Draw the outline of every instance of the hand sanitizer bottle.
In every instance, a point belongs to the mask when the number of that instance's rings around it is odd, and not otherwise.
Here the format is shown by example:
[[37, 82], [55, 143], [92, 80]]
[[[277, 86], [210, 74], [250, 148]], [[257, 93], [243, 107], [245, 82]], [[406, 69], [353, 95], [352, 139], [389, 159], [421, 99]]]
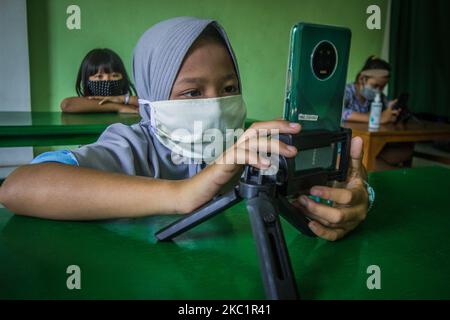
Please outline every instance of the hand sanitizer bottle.
[[380, 126], [380, 121], [382, 109], [381, 97], [380, 93], [377, 93], [374, 100], [371, 104], [371, 109], [370, 113], [369, 126], [370, 129], [378, 129]]

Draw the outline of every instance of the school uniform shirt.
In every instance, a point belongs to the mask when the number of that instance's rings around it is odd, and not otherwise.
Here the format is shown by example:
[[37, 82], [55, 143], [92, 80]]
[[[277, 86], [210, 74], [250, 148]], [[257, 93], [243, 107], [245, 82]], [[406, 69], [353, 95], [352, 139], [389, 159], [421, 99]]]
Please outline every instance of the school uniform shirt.
[[55, 162], [115, 173], [120, 173], [128, 175], [150, 177], [175, 180], [188, 178], [199, 172], [204, 166], [204, 164], [180, 164], [174, 165], [171, 158], [171, 152], [163, 145], [151, 134], [149, 126], [142, 123], [129, 126], [121, 124], [115, 124], [110, 126], [104, 131], [96, 142], [79, 148], [74, 150], [61, 150], [42, 153], [32, 160], [31, 164], [47, 162]]
[[[356, 95], [356, 87], [355, 83], [351, 83], [346, 85], [345, 89], [344, 100], [343, 111], [342, 116], [342, 120], [346, 121], [350, 116], [354, 112], [366, 113], [370, 112], [371, 101], [366, 100], [362, 103]], [[387, 106], [389, 102], [386, 96], [382, 93], [383, 111]]]

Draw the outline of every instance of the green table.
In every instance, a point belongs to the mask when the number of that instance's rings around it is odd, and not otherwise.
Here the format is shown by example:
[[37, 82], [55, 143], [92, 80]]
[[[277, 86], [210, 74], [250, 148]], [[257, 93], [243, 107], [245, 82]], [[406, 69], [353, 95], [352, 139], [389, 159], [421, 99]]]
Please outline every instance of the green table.
[[[76, 114], [56, 112], [0, 112], [0, 147], [46, 146], [75, 145], [88, 144], [96, 141], [100, 134], [110, 125], [114, 123], [122, 123], [128, 125], [138, 123], [142, 118], [136, 114], [99, 113], [90, 113]], [[248, 128], [255, 120], [251, 119], [247, 119], [245, 125]]]
[[96, 113], [72, 114], [57, 112], [0, 112], [0, 147], [44, 146], [73, 145], [93, 143], [98, 137], [110, 124], [117, 123], [132, 124], [140, 121], [140, 116], [136, 114]]
[[[0, 298], [66, 298], [185, 299], [263, 299], [264, 295], [253, 238], [244, 204], [240, 203], [182, 236], [175, 243], [156, 243], [153, 233], [177, 218], [165, 216], [97, 222], [61, 222], [14, 216], [4, 208], [0, 212]], [[334, 243], [301, 235], [289, 225], [283, 222], [287, 242], [301, 295], [306, 299], [450, 299], [450, 204], [448, 200], [450, 185], [450, 170], [436, 167], [372, 173], [369, 180], [377, 191], [376, 205], [366, 221], [347, 238]], [[81, 270], [81, 290], [67, 290], [66, 285], [66, 267], [77, 264]], [[381, 290], [367, 289], [367, 268], [371, 265], [378, 265], [381, 271]]]

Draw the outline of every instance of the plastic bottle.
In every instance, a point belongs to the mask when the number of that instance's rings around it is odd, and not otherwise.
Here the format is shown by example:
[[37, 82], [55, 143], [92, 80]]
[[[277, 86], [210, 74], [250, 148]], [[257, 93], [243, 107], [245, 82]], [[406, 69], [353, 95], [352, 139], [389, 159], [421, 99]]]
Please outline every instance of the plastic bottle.
[[380, 93], [377, 93], [374, 100], [371, 104], [371, 109], [370, 113], [369, 126], [370, 129], [378, 129], [380, 126], [382, 107], [381, 97]]

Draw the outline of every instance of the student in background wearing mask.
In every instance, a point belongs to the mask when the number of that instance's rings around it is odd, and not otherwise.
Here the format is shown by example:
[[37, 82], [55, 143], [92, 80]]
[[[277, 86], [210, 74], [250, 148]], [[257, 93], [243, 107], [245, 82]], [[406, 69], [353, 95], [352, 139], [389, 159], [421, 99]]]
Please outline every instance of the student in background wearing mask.
[[384, 124], [394, 122], [400, 110], [392, 110], [398, 100], [388, 101], [383, 91], [389, 80], [390, 70], [390, 65], [386, 62], [371, 55], [367, 60], [362, 69], [356, 76], [355, 82], [347, 85], [345, 91], [344, 103], [343, 120], [357, 122], [369, 122], [370, 104], [375, 98], [376, 93], [381, 92], [383, 104], [383, 110], [380, 123]]
[[[63, 220], [85, 220], [138, 217], [160, 214], [187, 214], [204, 204], [226, 188], [228, 184], [241, 176], [244, 165], [249, 164], [260, 169], [269, 168], [270, 160], [261, 155], [266, 151], [294, 158], [298, 151], [269, 136], [271, 128], [281, 133], [298, 133], [301, 129], [299, 124], [280, 120], [255, 123], [243, 133], [243, 129], [246, 111], [237, 61], [226, 33], [216, 21], [186, 17], [178, 17], [158, 23], [144, 33], [135, 47], [133, 61], [133, 74], [140, 102], [141, 123], [128, 126], [116, 123], [107, 128], [96, 142], [71, 151], [56, 151], [40, 155], [29, 165], [21, 167], [9, 176], [0, 189], [0, 202], [16, 214]], [[362, 139], [357, 137], [351, 141], [351, 165], [347, 181], [339, 187], [314, 186], [309, 194], [334, 202], [334, 206], [328, 206], [304, 196], [295, 199], [294, 204], [305, 208], [312, 220], [309, 225], [312, 231], [324, 239], [337, 240], [358, 226], [366, 217], [369, 201], [368, 193], [364, 181], [368, 179], [362, 164]], [[199, 160], [197, 152], [190, 152], [189, 144], [198, 140], [194, 127], [197, 120], [207, 129], [222, 131], [226, 129], [242, 129], [242, 135], [206, 166], [204, 160], [174, 163], [173, 157], [178, 151], [191, 160]], [[177, 128], [186, 132], [177, 134]]]
[[[369, 123], [370, 113], [370, 106], [377, 93], [381, 94], [383, 105], [383, 110], [381, 116], [381, 124], [386, 124], [394, 122], [402, 109], [392, 110], [398, 100], [389, 101], [383, 93], [383, 91], [389, 80], [391, 68], [387, 62], [374, 56], [372, 56], [367, 59], [362, 69], [357, 75], [354, 83], [347, 84], [345, 91], [344, 104], [342, 117], [344, 121], [361, 122]], [[387, 170], [410, 166], [414, 147], [414, 143], [390, 143], [385, 146], [376, 159], [375, 170]]]
[[92, 49], [84, 58], [79, 69], [76, 82], [76, 91], [78, 96], [66, 98], [61, 102], [61, 108], [63, 112], [75, 113], [90, 112], [108, 112], [131, 113], [138, 113], [139, 106], [134, 87], [130, 81], [122, 61], [118, 55], [113, 51], [109, 49]]

